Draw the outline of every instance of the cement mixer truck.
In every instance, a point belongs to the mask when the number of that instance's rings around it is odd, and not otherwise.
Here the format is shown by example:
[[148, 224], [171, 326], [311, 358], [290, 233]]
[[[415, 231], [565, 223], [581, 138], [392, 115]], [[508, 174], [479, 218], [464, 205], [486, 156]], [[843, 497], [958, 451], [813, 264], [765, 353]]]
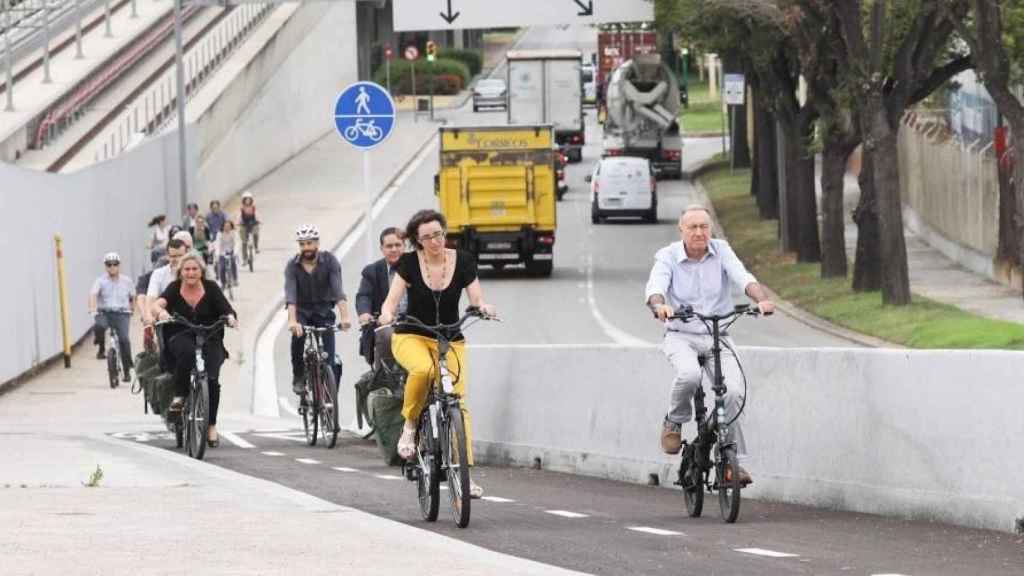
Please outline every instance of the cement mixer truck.
[[674, 75], [657, 54], [639, 54], [613, 70], [607, 82], [605, 98], [607, 116], [604, 125], [603, 156], [632, 156], [648, 158], [657, 171], [659, 177], [680, 178], [682, 174], [682, 139], [677, 118], [680, 105], [680, 97], [678, 84]]

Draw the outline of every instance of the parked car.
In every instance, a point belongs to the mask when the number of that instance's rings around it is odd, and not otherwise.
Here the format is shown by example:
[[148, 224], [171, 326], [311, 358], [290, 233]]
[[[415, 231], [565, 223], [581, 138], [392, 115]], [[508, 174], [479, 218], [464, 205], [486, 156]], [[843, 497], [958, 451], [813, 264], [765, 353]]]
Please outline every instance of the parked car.
[[657, 190], [656, 173], [649, 160], [641, 157], [620, 157], [604, 157], [595, 164], [594, 172], [585, 179], [591, 185], [592, 207], [592, 223], [597, 224], [609, 217], [639, 217], [652, 223], [657, 221]]
[[504, 80], [498, 79], [481, 79], [473, 89], [473, 111], [476, 112], [485, 107], [498, 107], [502, 109], [507, 109], [507, 86]]

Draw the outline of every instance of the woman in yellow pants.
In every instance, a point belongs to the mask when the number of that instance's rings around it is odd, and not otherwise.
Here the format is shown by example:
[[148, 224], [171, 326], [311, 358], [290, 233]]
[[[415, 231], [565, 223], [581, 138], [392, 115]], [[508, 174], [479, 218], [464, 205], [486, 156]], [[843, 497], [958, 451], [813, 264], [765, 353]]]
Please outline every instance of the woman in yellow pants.
[[[470, 253], [446, 248], [446, 220], [442, 214], [431, 210], [423, 210], [413, 215], [406, 229], [407, 237], [416, 250], [400, 257], [387, 298], [383, 304], [380, 319], [382, 325], [392, 324], [399, 303], [407, 296], [407, 314], [428, 325], [453, 324], [459, 320], [461, 295], [465, 290], [471, 304], [487, 316], [495, 316], [495, 307], [484, 303], [475, 260]], [[398, 446], [399, 453], [405, 460], [415, 457], [415, 437], [417, 425], [435, 369], [438, 352], [437, 343], [432, 333], [412, 326], [398, 326], [392, 338], [392, 348], [395, 358], [408, 372], [403, 409], [404, 427]], [[447, 364], [455, 382], [455, 390], [462, 398], [466, 399], [468, 375], [464, 338], [461, 334], [452, 334]], [[463, 402], [469, 465], [473, 464], [470, 416]], [[483, 489], [471, 480], [470, 495], [475, 498], [482, 497]]]

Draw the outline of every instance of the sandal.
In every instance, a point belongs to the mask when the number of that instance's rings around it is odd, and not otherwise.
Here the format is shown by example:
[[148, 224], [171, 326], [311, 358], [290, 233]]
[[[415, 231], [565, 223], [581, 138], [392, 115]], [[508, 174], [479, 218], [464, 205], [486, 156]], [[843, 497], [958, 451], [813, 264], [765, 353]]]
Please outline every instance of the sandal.
[[471, 479], [469, 487], [469, 492], [471, 499], [478, 499], [482, 498], [485, 490]]
[[169, 407], [169, 411], [180, 411], [184, 408], [185, 397], [174, 397]]
[[399, 456], [405, 460], [412, 460], [416, 454], [416, 444], [415, 440], [416, 432], [416, 426], [411, 426], [408, 422], [403, 426], [403, 430], [397, 446]]

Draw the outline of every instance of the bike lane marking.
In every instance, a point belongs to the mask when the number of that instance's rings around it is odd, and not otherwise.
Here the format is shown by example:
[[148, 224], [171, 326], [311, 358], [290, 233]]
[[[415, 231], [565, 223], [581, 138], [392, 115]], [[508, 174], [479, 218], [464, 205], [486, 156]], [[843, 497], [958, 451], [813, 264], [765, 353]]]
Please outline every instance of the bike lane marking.
[[743, 548], [734, 550], [737, 552], [749, 554], [766, 557], [777, 558], [792, 558], [799, 557], [799, 554], [794, 554], [769, 550], [758, 548]]
[[231, 443], [240, 448], [245, 449], [251, 449], [255, 448], [255, 446], [234, 433], [226, 431], [220, 431], [220, 435]]
[[285, 454], [280, 452], [272, 451], [265, 451], [260, 453], [264, 454], [263, 455], [275, 457], [282, 456], [286, 455]]
[[320, 464], [321, 462], [317, 460], [308, 458], [296, 458], [295, 460], [300, 463], [313, 465]]
[[568, 511], [560, 510], [546, 510], [545, 512], [549, 514], [561, 517], [572, 519], [577, 519], [586, 518], [590, 515]]
[[650, 527], [638, 526], [631, 526], [626, 528], [632, 531], [644, 533], [661, 536], [685, 536], [685, 533], [674, 531]]
[[353, 473], [362, 472], [359, 470], [354, 468], [344, 467], [334, 467], [331, 469], [341, 472], [349, 473]]
[[399, 476], [395, 475], [381, 474], [375, 474], [375, 477], [379, 479], [386, 480], [402, 480], [403, 478]]
[[513, 503], [517, 501], [511, 499], [494, 496], [484, 496], [480, 499], [487, 501], [497, 503]]

